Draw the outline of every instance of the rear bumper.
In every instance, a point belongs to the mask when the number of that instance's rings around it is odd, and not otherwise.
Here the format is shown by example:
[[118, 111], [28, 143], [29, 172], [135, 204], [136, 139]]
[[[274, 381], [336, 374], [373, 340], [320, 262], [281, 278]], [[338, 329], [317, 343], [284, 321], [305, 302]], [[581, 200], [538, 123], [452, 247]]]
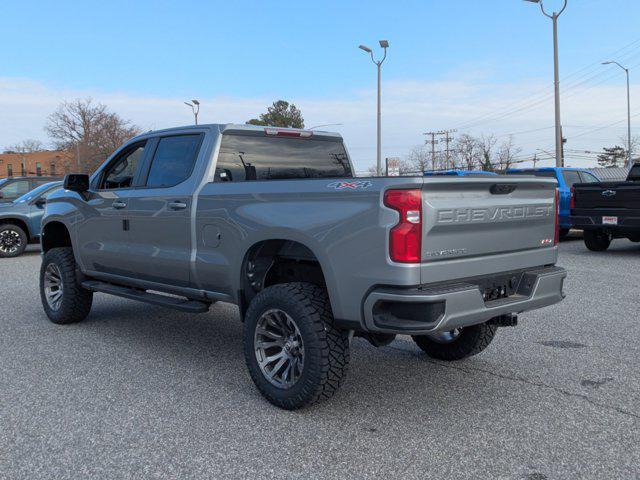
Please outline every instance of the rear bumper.
[[[478, 283], [474, 281], [432, 286], [424, 286], [418, 289], [378, 288], [370, 292], [363, 304], [364, 329], [371, 332], [406, 334], [413, 334], [417, 335], [442, 331], [483, 323], [497, 316], [528, 311], [540, 308], [560, 302], [564, 298], [563, 287], [566, 271], [558, 266], [526, 270], [518, 273], [518, 283], [515, 287], [513, 294], [506, 298], [485, 301]], [[487, 276], [483, 281], [490, 280]]]
[[[631, 216], [627, 214], [620, 215], [615, 212], [612, 213], [606, 212], [595, 215], [576, 215], [572, 217], [575, 227], [583, 230], [606, 229], [612, 231], [623, 231], [640, 233], [640, 216]], [[618, 219], [618, 225], [606, 225], [602, 223], [602, 216], [616, 216]]]

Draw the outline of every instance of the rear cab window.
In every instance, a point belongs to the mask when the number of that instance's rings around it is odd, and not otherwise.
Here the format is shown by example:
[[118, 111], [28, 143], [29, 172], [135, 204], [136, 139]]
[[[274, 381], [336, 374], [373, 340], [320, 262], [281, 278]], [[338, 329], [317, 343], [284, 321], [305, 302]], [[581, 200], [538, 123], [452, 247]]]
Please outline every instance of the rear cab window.
[[628, 175], [627, 180], [632, 181], [640, 181], [640, 164], [637, 164], [632, 167]]
[[596, 183], [600, 182], [600, 180], [592, 174], [588, 172], [580, 172], [581, 181], [584, 183]]
[[568, 187], [572, 187], [575, 183], [581, 183], [582, 181], [580, 175], [578, 171], [574, 171], [567, 170], [563, 171], [562, 172], [562, 173], [565, 183]]
[[341, 178], [353, 176], [348, 156], [341, 139], [325, 138], [298, 138], [230, 133], [223, 135], [215, 173], [215, 182], [267, 180], [328, 178]]

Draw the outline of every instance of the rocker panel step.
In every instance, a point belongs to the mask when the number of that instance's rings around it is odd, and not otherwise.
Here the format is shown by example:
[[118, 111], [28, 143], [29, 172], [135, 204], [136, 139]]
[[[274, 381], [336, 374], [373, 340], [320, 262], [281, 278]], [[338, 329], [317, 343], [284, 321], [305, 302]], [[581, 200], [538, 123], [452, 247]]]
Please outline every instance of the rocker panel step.
[[88, 280], [81, 283], [83, 288], [97, 292], [105, 293], [125, 298], [165, 307], [179, 310], [191, 313], [203, 313], [208, 311], [211, 304], [195, 300], [190, 300], [185, 298], [173, 297], [157, 294], [122, 286], [112, 284], [95, 280]]

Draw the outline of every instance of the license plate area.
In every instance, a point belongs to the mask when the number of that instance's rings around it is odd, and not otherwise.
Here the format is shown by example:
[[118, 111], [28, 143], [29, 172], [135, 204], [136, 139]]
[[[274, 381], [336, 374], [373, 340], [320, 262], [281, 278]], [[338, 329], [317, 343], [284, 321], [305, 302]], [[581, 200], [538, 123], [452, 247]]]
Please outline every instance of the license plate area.
[[617, 225], [618, 223], [618, 217], [616, 216], [603, 216], [602, 219], [602, 224], [605, 225]]
[[518, 292], [523, 275], [523, 272], [518, 273], [504, 274], [489, 278], [479, 280], [477, 284], [485, 302], [489, 302], [510, 297]]

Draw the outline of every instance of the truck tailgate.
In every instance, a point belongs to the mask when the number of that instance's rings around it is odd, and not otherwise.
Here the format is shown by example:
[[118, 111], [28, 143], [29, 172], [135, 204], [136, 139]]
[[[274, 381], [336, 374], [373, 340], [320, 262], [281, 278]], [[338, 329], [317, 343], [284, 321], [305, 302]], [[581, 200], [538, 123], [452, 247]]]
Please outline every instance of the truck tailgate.
[[[556, 251], [554, 247], [556, 212], [556, 183], [554, 179], [499, 177], [490, 178], [448, 179], [425, 179], [422, 192], [423, 200], [422, 281], [428, 281], [430, 266], [440, 263], [449, 263], [462, 260], [458, 276], [465, 276], [464, 265], [469, 266], [469, 275], [490, 271], [497, 272], [539, 264], [555, 262]], [[522, 252], [517, 262], [504, 261], [504, 254]], [[501, 256], [502, 260], [496, 261], [490, 258]]]
[[636, 182], [605, 182], [599, 183], [578, 184], [574, 185], [574, 200], [576, 209], [631, 209], [640, 207], [640, 183]]

